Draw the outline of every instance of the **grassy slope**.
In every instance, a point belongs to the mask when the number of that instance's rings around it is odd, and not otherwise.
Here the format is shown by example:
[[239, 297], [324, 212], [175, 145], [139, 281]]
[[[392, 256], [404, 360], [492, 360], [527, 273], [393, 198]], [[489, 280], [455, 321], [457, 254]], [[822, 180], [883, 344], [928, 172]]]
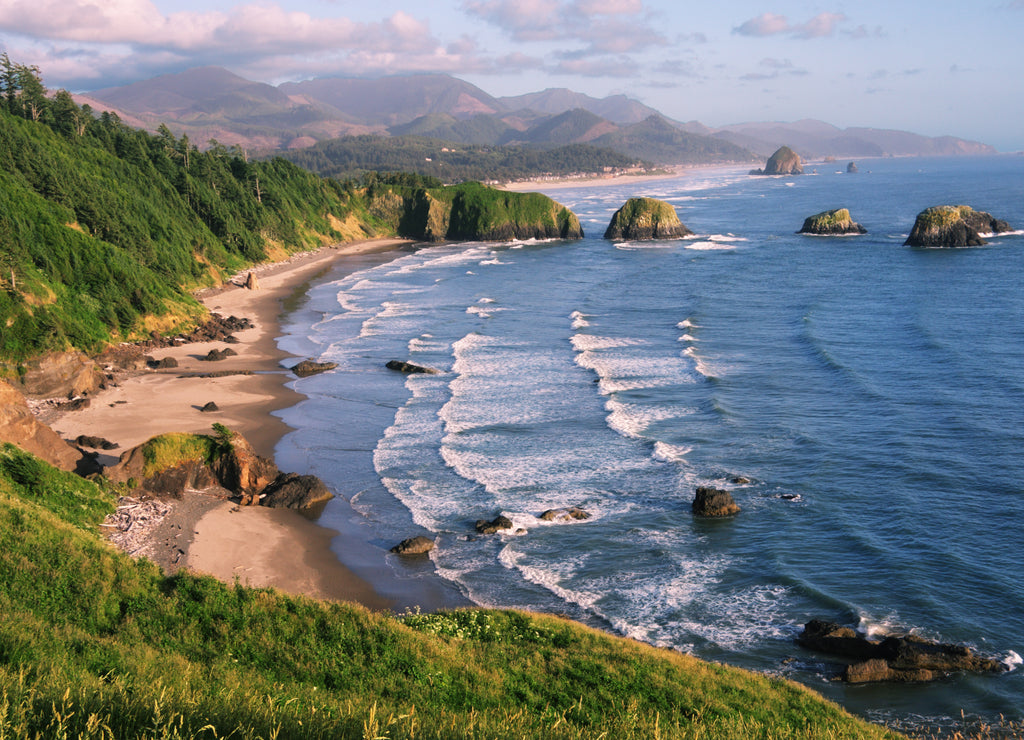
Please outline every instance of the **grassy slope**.
[[186, 573], [167, 579], [149, 561], [133, 561], [98, 537], [98, 524], [113, 505], [113, 493], [53, 469], [8, 445], [0, 450], [0, 730], [0, 737], [99, 737], [566, 738], [612, 737], [619, 738], [882, 738], [886, 732], [856, 720], [801, 686], [634, 643], [552, 617], [486, 610], [397, 617], [370, 613], [358, 606], [327, 604], [218, 582]]

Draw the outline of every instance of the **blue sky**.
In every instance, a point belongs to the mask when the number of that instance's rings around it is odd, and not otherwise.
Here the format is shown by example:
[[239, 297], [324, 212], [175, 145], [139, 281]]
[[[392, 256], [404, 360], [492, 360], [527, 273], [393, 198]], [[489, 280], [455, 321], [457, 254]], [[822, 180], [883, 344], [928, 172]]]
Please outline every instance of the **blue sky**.
[[85, 91], [212, 63], [248, 78], [273, 83], [329, 76], [371, 76], [415, 72], [444, 72], [468, 81], [499, 97], [563, 86], [598, 97], [623, 92], [681, 121], [698, 120], [711, 126], [748, 121], [819, 119], [838, 125], [893, 128], [979, 140], [1008, 152], [1024, 148], [1024, 0], [923, 1], [765, 0], [731, 2], [664, 0], [361, 0], [0, 0], [0, 45], [16, 62], [38, 65], [48, 87]]

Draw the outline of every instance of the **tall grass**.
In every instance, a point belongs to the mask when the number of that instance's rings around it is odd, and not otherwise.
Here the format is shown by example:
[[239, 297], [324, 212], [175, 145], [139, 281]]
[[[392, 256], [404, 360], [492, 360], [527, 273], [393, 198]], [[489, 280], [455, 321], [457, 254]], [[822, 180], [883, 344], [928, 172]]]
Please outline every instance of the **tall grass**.
[[[431, 614], [378, 615], [356, 605], [332, 604], [224, 583], [185, 572], [167, 578], [147, 560], [134, 561], [109, 546], [95, 533], [103, 510], [112, 504], [113, 492], [44, 466], [0, 465], [0, 737], [161, 738], [769, 738], [881, 738], [895, 735], [859, 720], [797, 684], [713, 664], [608, 635], [562, 619], [519, 612], [475, 609]], [[65, 491], [44, 506], [49, 487]]]

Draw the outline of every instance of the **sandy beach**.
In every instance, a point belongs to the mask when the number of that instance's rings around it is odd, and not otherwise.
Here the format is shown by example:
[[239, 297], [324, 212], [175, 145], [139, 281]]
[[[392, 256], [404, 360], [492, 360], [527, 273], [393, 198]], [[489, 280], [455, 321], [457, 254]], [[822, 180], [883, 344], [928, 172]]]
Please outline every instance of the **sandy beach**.
[[[294, 377], [285, 369], [299, 361], [278, 349], [276, 342], [286, 304], [305, 293], [310, 283], [351, 260], [357, 269], [358, 256], [396, 249], [408, 241], [391, 239], [370, 241], [326, 248], [277, 263], [255, 268], [259, 289], [252, 290], [233, 284], [197, 295], [213, 313], [250, 319], [255, 327], [235, 333], [237, 343], [212, 342], [187, 344], [151, 352], [154, 358], [174, 357], [179, 367], [134, 373], [93, 397], [88, 409], [57, 413], [45, 419], [66, 440], [82, 434], [99, 436], [117, 444], [118, 449], [100, 455], [100, 463], [112, 465], [119, 454], [159, 434], [169, 432], [207, 433], [216, 421], [243, 434], [261, 455], [272, 457], [276, 443], [290, 429], [271, 412], [294, 405], [304, 397], [284, 385]], [[374, 584], [343, 566], [331, 546], [346, 548], [370, 548], [365, 543], [321, 526], [292, 510], [237, 506], [230, 501], [196, 494], [177, 502], [152, 533], [144, 553], [170, 572], [183, 567], [222, 579], [319, 598], [360, 603], [372, 609], [387, 609], [412, 602], [431, 608], [445, 604], [443, 589], [430, 589], [418, 594], [405, 593], [401, 584], [376, 582], [388, 578], [380, 550], [359, 557], [376, 561]], [[215, 363], [201, 360], [211, 349], [231, 348], [238, 354]], [[253, 372], [213, 378], [183, 377], [188, 375], [224, 371]], [[205, 413], [200, 410], [208, 401], [215, 401], [219, 411]]]

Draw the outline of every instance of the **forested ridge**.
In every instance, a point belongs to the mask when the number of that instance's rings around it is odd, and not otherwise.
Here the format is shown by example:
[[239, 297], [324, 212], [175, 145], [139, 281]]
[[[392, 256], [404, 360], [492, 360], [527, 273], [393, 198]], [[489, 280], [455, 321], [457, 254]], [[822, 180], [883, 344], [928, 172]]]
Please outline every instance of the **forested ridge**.
[[437, 179], [414, 174], [365, 172], [357, 181], [323, 178], [279, 157], [264, 161], [250, 160], [240, 148], [228, 148], [212, 140], [202, 152], [187, 136], [177, 137], [164, 125], [154, 134], [125, 125], [115, 114], [77, 106], [65, 90], [48, 96], [36, 69], [12, 63], [6, 54], [0, 57], [0, 318], [0, 365], [12, 370], [27, 358], [72, 347], [92, 353], [111, 343], [172, 331], [196, 323], [205, 311], [191, 294], [197, 288], [217, 284], [249, 265], [328, 244], [371, 237], [400, 235], [425, 240], [528, 237], [570, 235], [578, 225], [574, 217], [542, 195], [502, 193], [469, 182], [447, 189]]

